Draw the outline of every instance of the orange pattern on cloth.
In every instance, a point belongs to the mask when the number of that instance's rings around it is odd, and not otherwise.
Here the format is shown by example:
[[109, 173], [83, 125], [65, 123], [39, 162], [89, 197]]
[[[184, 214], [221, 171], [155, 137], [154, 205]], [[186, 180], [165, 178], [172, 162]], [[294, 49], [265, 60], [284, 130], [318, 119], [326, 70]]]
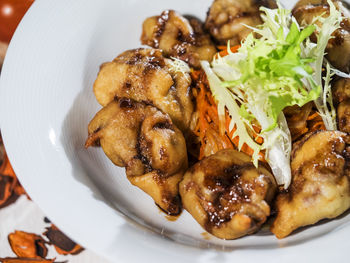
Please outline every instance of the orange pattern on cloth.
[[70, 239], [54, 225], [52, 223], [51, 227], [47, 228], [47, 231], [43, 234], [49, 239], [50, 243], [50, 244], [54, 245], [55, 249], [56, 250], [58, 254], [65, 255], [70, 255], [68, 254], [74, 255], [78, 254], [84, 250], [84, 248], [83, 248]]
[[11, 258], [7, 257], [9, 258], [0, 258], [0, 261], [3, 263], [54, 263], [55, 261], [55, 259], [40, 259], [22, 258]]
[[0, 208], [6, 207], [16, 201], [20, 195], [25, 194], [25, 190], [23, 188], [20, 184], [14, 172], [4, 148], [2, 141], [1, 134], [0, 136], [0, 145], [1, 149], [0, 164], [1, 162], [0, 169]]
[[13, 251], [18, 257], [29, 258], [45, 258], [47, 255], [48, 250], [45, 244], [46, 243], [44, 239], [40, 236], [32, 233], [27, 233], [23, 231], [14, 231], [16, 232], [8, 234], [8, 239], [11, 247]]
[[[19, 262], [23, 263], [28, 262], [39, 262], [48, 263], [55, 262], [55, 259], [47, 259], [48, 251], [47, 246], [53, 246], [59, 255], [77, 255], [85, 249], [71, 240], [53, 224], [44, 233], [36, 234], [17, 230], [14, 232], [9, 234], [8, 237], [9, 244], [13, 252], [16, 254], [17, 258], [10, 257], [4, 258], [0, 258], [0, 262], [7, 263], [15, 263]], [[1, 133], [0, 136], [0, 209], [9, 206], [15, 202], [20, 195], [26, 195], [25, 191], [19, 182], [10, 163], [2, 142]], [[46, 236], [48, 240], [44, 240]]]

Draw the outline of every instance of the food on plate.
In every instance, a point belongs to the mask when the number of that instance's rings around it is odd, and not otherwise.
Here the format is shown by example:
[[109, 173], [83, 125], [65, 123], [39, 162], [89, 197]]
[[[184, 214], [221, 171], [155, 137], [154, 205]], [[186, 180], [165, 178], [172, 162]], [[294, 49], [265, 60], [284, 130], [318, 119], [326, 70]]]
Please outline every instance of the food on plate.
[[253, 165], [249, 156], [243, 153], [230, 149], [226, 149], [218, 152], [198, 162], [188, 170], [180, 184], [180, 192], [184, 208], [190, 213], [205, 230], [219, 238], [228, 239], [233, 239], [256, 232], [267, 219], [271, 211], [270, 206], [277, 189], [277, 185], [273, 176], [265, 167], [261, 166], [257, 168]]
[[[337, 1], [333, 0], [335, 6], [342, 14], [343, 18], [340, 24], [340, 27], [334, 31], [333, 36], [334, 37], [329, 40], [326, 51], [327, 53], [327, 58], [333, 66], [342, 71], [349, 73], [350, 71], [350, 13], [346, 3], [341, 1]], [[293, 11], [293, 14], [299, 23], [301, 25], [310, 24], [314, 24], [314, 19], [319, 16], [328, 17], [330, 12], [330, 6], [328, 5], [326, 0], [321, 0], [308, 2], [303, 0], [297, 4]], [[322, 24], [322, 20], [319, 20], [316, 24], [320, 25]], [[317, 29], [316, 32], [317, 35]]]
[[350, 133], [350, 79], [344, 78], [339, 78], [338, 80], [334, 82], [332, 90], [333, 92], [333, 99], [336, 106], [337, 104], [337, 112], [338, 126], [339, 130], [345, 132]]
[[[324, 100], [318, 101], [320, 94], [328, 91], [328, 81], [323, 88], [322, 79], [319, 75], [313, 75], [312, 63], [318, 55], [308, 49], [301, 49], [301, 45], [313, 32], [315, 28], [310, 26], [300, 30], [289, 13], [284, 10], [264, 8], [265, 14], [262, 18], [264, 22], [262, 26], [255, 31], [260, 37], [250, 34], [234, 52], [228, 47], [227, 55], [215, 57], [212, 63], [202, 61], [201, 65], [207, 76], [210, 89], [216, 101], [221, 128], [226, 126], [226, 113], [230, 117], [227, 132], [232, 139], [239, 137], [238, 149], [241, 150], [244, 144], [250, 149], [253, 163], [257, 167], [260, 154], [264, 151], [265, 158], [270, 166], [278, 184], [288, 188], [291, 180], [290, 163], [290, 155], [292, 143], [289, 129], [283, 111], [286, 107], [296, 105], [301, 107], [311, 101], [315, 101], [329, 127], [334, 128], [334, 121]], [[283, 25], [278, 30], [274, 21], [276, 14], [283, 20]], [[317, 71], [323, 69], [319, 67]]]
[[94, 92], [98, 102], [103, 106], [105, 106], [116, 98], [129, 98], [133, 100], [153, 105], [169, 115], [174, 123], [183, 131], [188, 130], [193, 110], [193, 104], [191, 99], [190, 88], [191, 80], [188, 73], [189, 69], [187, 65], [181, 61], [164, 58], [160, 50], [148, 48], [137, 49], [125, 51], [111, 62], [104, 63], [101, 67], [93, 87]]
[[193, 92], [196, 101], [196, 111], [194, 117], [193, 117], [195, 125], [192, 129], [197, 138], [197, 143], [199, 146], [196, 156], [198, 160], [200, 160], [217, 152], [223, 149], [234, 149], [235, 147], [234, 143], [226, 133], [220, 133], [220, 126], [218, 113], [216, 103], [211, 92], [207, 78], [204, 71], [200, 70], [192, 71], [192, 79], [194, 83]]
[[314, 224], [321, 220], [337, 217], [350, 208], [350, 62], [349, 11], [346, 4], [339, 1], [300, 0], [291, 12], [272, 0], [261, 1], [214, 0], [204, 24], [193, 18], [186, 18], [173, 10], [165, 10], [161, 15], [148, 18], [144, 21], [141, 42], [151, 47], [125, 51], [111, 62], [103, 64], [94, 85], [94, 92], [98, 101], [103, 107], [89, 124], [86, 146], [100, 145], [114, 164], [125, 167], [128, 180], [151, 196], [159, 207], [169, 214], [180, 214], [182, 205], [204, 229], [218, 238], [235, 239], [258, 231], [269, 217], [273, 222], [270, 230], [279, 238], [284, 238], [300, 227]]
[[174, 57], [182, 60], [186, 62], [191, 66], [198, 68], [200, 67], [200, 60], [205, 60], [210, 61], [216, 53], [217, 49], [210, 39], [210, 35], [204, 32], [201, 22], [194, 18], [187, 19], [176, 12], [172, 10], [164, 10], [160, 16], [154, 16], [146, 19], [143, 24], [143, 30], [141, 38], [141, 43], [152, 47], [161, 49], [165, 57]]
[[342, 102], [350, 99], [350, 79], [348, 78], [340, 78], [334, 82], [332, 88], [333, 98], [335, 102], [336, 103], [340, 103]]
[[232, 46], [240, 44], [252, 31], [252, 29], [246, 26], [254, 27], [262, 23], [259, 8], [263, 6], [270, 8], [276, 8], [277, 6], [275, 0], [215, 0], [209, 10], [205, 23], [205, 27], [210, 33], [218, 44], [226, 45], [228, 40]]
[[114, 164], [126, 168], [126, 174], [128, 179], [133, 185], [137, 186], [151, 196], [159, 207], [169, 214], [178, 214], [181, 210], [181, 204], [178, 193], [178, 184], [187, 168], [187, 153], [185, 140], [181, 132], [173, 123], [169, 116], [153, 106], [148, 105], [125, 98], [115, 99], [97, 113], [88, 126], [89, 136], [86, 142], [86, 147], [100, 144], [105, 153]]
[[316, 110], [313, 102], [306, 103], [304, 106], [300, 107], [296, 105], [287, 107], [283, 110], [284, 115], [285, 115], [289, 130], [290, 130], [292, 142], [296, 141], [309, 132], [320, 130], [324, 130], [325, 126], [321, 117]]
[[350, 165], [349, 161], [350, 153], [350, 138], [347, 134], [337, 131], [322, 131], [315, 132], [306, 136], [294, 146], [291, 161], [293, 179], [288, 191], [278, 194], [276, 202], [277, 216], [270, 230], [280, 239], [288, 235], [294, 230], [300, 227], [316, 223], [322, 219], [336, 217], [346, 211], [350, 206]]
[[339, 104], [337, 109], [338, 123], [339, 130], [345, 132], [350, 133], [350, 100], [345, 100], [347, 101], [344, 101]]

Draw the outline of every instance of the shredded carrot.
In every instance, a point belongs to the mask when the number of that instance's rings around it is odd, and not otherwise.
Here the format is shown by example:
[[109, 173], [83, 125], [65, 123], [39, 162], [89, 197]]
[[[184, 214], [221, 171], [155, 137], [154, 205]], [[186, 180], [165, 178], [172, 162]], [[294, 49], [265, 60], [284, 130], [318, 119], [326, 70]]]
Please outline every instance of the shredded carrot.
[[326, 130], [326, 128], [323, 121], [321, 116], [320, 116], [318, 112], [315, 111], [312, 115], [309, 116], [307, 120], [308, 120], [308, 127], [310, 132], [316, 131], [319, 130]]
[[[197, 109], [199, 115], [197, 124], [195, 128], [195, 134], [199, 137], [201, 146], [200, 147], [199, 160], [222, 149], [232, 148], [233, 149], [238, 148], [239, 144], [239, 136], [233, 137], [236, 127], [230, 130], [230, 126], [231, 118], [226, 110], [225, 117], [225, 126], [220, 132], [220, 123], [216, 103], [210, 91], [208, 82], [205, 74], [202, 70], [192, 71], [192, 78], [197, 85], [198, 93], [196, 97]], [[257, 126], [253, 126], [254, 130], [250, 133], [257, 143], [262, 144], [264, 139], [257, 134], [261, 131], [261, 128]], [[241, 151], [246, 153], [251, 156], [252, 156], [254, 152], [248, 145], [243, 144]], [[228, 55], [227, 46], [218, 46], [220, 56], [224, 56]], [[231, 52], [237, 52], [241, 45], [231, 46]], [[264, 153], [260, 152], [259, 155], [259, 160], [264, 161]]]
[[[218, 46], [219, 51], [220, 50], [219, 54], [221, 57], [226, 56], [228, 55], [227, 46]], [[233, 46], [230, 48], [233, 53], [237, 52], [238, 50], [241, 46], [242, 45], [237, 45]]]
[[315, 104], [311, 103], [306, 104], [302, 107], [295, 106], [286, 108], [284, 111], [290, 132], [292, 137], [292, 141], [295, 141], [299, 139], [307, 133], [312, 132], [318, 130], [326, 130], [322, 119], [318, 112], [313, 108]]
[[319, 113], [315, 112], [313, 114], [309, 115], [310, 116], [306, 119], [309, 120], [313, 120], [317, 118], [318, 116], [319, 118]]
[[[220, 135], [219, 130], [219, 119], [216, 104], [206, 84], [205, 73], [200, 70], [192, 72], [192, 78], [196, 80], [198, 91], [199, 91], [196, 98], [197, 104], [197, 110], [199, 114], [197, 124], [194, 130], [195, 135], [199, 137], [201, 146], [200, 148], [199, 159], [202, 159], [210, 153], [207, 152], [213, 153], [219, 150], [227, 148], [234, 148], [232, 143], [228, 136]], [[210, 145], [210, 150], [205, 146]]]
[[[197, 110], [199, 114], [197, 124], [194, 130], [195, 135], [199, 137], [200, 143], [200, 152], [198, 158], [199, 160], [222, 149], [234, 149], [238, 148], [239, 142], [239, 137], [232, 138], [235, 130], [235, 127], [230, 131], [229, 127], [231, 119], [228, 113], [225, 114], [225, 124], [224, 131], [220, 133], [220, 123], [218, 113], [217, 106], [209, 88], [205, 73], [202, 70], [192, 71], [192, 78], [197, 85], [198, 93], [196, 97], [197, 106]], [[263, 143], [263, 139], [256, 134], [260, 131], [260, 127], [254, 126], [255, 131], [252, 132], [252, 135], [258, 143]], [[248, 145], [244, 144], [242, 147], [241, 151], [246, 153], [251, 156], [253, 155], [253, 150]], [[260, 152], [259, 159], [264, 161], [264, 154]]]

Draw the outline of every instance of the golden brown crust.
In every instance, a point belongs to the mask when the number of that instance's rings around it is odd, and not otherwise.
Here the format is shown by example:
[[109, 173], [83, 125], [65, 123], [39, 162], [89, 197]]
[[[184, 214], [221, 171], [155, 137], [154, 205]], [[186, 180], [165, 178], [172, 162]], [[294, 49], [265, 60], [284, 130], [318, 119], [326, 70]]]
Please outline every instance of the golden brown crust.
[[215, 46], [212, 42], [209, 35], [204, 32], [202, 26], [201, 22], [194, 18], [187, 19], [176, 12], [172, 10], [164, 10], [161, 15], [148, 18], [143, 22], [143, 30], [141, 38], [141, 43], [152, 47], [161, 49], [166, 57], [174, 57], [183, 60], [193, 67], [200, 68], [200, 60], [204, 60], [211, 61], [217, 51]]
[[127, 98], [155, 106], [164, 112], [169, 114], [175, 125], [185, 132], [189, 129], [193, 108], [192, 98], [190, 92], [191, 79], [189, 75], [178, 72], [173, 72], [170, 67], [169, 60], [164, 58], [160, 50], [154, 49], [145, 49], [142, 48], [138, 49], [125, 51], [112, 61], [102, 65], [99, 73], [93, 87], [96, 98], [101, 105], [105, 106], [116, 98]]
[[[340, 28], [336, 30], [333, 34], [333, 38], [329, 40], [326, 51], [327, 55], [327, 58], [333, 66], [344, 72], [350, 72], [350, 13], [348, 9], [348, 5], [341, 1], [333, 1], [335, 5], [345, 18], [343, 20]], [[313, 23], [313, 19], [318, 16], [324, 14], [325, 17], [329, 16], [329, 6], [326, 0], [322, 0], [306, 1], [302, 0], [297, 4], [293, 10], [293, 14], [297, 20], [299, 24], [303, 25], [307, 25]], [[316, 41], [315, 35], [313, 35], [311, 40]], [[318, 26], [321, 26], [320, 22]]]
[[222, 150], [204, 159], [197, 163], [188, 170], [180, 184], [180, 193], [184, 207], [204, 229], [217, 237], [225, 239], [234, 239], [257, 231], [270, 214], [270, 210], [269, 203], [273, 198], [277, 188], [275, 180], [271, 173], [263, 167], [255, 168], [251, 162], [250, 157], [244, 154], [230, 149]]
[[346, 78], [339, 78], [338, 80], [334, 81], [332, 85], [332, 89], [333, 97], [335, 104], [338, 104], [346, 100], [350, 99], [350, 79]]
[[343, 132], [350, 133], [350, 99], [347, 100], [340, 103], [337, 110], [338, 126], [339, 130]]
[[277, 197], [276, 204], [277, 216], [271, 227], [271, 231], [279, 238], [283, 238], [289, 235], [293, 231], [300, 227], [313, 224], [325, 218], [334, 218], [346, 211], [350, 206], [350, 187], [348, 163], [348, 159], [349, 153], [347, 144], [349, 139], [347, 134], [337, 131], [320, 131], [308, 135], [295, 145], [293, 151], [291, 159], [292, 181], [288, 191], [280, 193]]
[[96, 115], [90, 123], [88, 128], [89, 134], [87, 141], [87, 146], [96, 144], [101, 146], [108, 157], [115, 165], [125, 167], [127, 176], [130, 182], [144, 191], [151, 196], [158, 205], [169, 214], [178, 214], [181, 210], [181, 204], [178, 193], [178, 184], [187, 168], [187, 154], [185, 140], [181, 132], [172, 122], [169, 116], [163, 113], [153, 106], [147, 105], [128, 99], [123, 98], [114, 100], [96, 114]]
[[215, 0], [209, 10], [207, 18], [206, 17], [205, 27], [211, 34], [218, 44], [226, 45], [228, 40], [232, 46], [240, 44], [252, 30], [246, 27], [245, 25], [254, 27], [262, 23], [259, 8], [263, 6], [271, 8], [276, 8], [277, 6], [274, 0], [224, 0]]

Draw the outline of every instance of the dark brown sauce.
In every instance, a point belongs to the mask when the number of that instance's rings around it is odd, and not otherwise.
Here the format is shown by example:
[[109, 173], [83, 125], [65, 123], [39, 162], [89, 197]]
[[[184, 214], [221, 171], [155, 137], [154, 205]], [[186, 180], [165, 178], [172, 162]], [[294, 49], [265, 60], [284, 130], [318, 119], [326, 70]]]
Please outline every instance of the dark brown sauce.
[[159, 46], [159, 41], [161, 37], [165, 30], [166, 25], [169, 19], [169, 10], [165, 10], [158, 19], [157, 22], [157, 29], [154, 35], [153, 46], [156, 48], [160, 47]]
[[203, 239], [208, 240], [212, 239], [211, 238], [211, 235], [207, 232], [202, 232], [201, 234], [203, 238]]
[[131, 100], [127, 98], [123, 98], [119, 100], [119, 107], [123, 109], [124, 108], [128, 108], [130, 109], [135, 107], [135, 106], [132, 100]]
[[169, 129], [173, 130], [173, 128], [172, 124], [168, 121], [162, 121], [164, 122], [159, 122], [155, 124], [152, 128], [155, 129]]
[[142, 61], [143, 56], [138, 52], [140, 50], [137, 50], [133, 56], [124, 62], [128, 65], [135, 65], [141, 63]]
[[172, 222], [176, 221], [179, 217], [181, 213], [180, 214], [173, 216], [175, 215], [166, 215], [164, 216], [167, 220]]
[[179, 210], [181, 211], [176, 214], [170, 214], [166, 212], [168, 211], [163, 210], [160, 206], [156, 204], [157, 208], [158, 206], [159, 212], [159, 213], [164, 215], [164, 218], [168, 220], [169, 221], [173, 222], [177, 220], [180, 216], [182, 213], [181, 209]]

